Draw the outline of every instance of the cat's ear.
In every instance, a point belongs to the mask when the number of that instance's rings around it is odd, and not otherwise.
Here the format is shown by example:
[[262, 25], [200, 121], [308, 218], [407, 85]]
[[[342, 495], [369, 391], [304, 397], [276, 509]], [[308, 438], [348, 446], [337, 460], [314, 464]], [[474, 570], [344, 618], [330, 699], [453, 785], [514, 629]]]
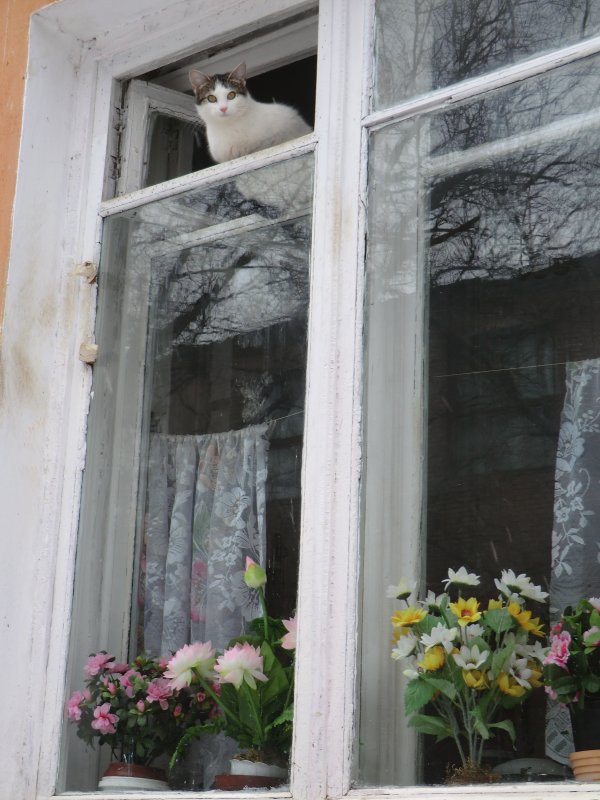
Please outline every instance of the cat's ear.
[[196, 69], [189, 70], [189, 79], [192, 87], [195, 93], [197, 94], [203, 90], [212, 80], [211, 76], [205, 74]]
[[228, 81], [232, 81], [244, 84], [246, 79], [246, 66], [245, 61], [236, 67], [228, 76]]

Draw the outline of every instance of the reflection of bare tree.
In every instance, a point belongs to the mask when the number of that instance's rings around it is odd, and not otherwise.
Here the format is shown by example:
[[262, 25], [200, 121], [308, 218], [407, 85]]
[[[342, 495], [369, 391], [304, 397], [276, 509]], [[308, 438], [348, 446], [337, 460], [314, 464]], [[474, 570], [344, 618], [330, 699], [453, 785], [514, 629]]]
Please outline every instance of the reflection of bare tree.
[[454, 83], [537, 53], [572, 43], [600, 32], [600, 8], [590, 0], [441, 0], [380, 0], [377, 5], [376, 72], [375, 103], [378, 108], [393, 104], [407, 97]]

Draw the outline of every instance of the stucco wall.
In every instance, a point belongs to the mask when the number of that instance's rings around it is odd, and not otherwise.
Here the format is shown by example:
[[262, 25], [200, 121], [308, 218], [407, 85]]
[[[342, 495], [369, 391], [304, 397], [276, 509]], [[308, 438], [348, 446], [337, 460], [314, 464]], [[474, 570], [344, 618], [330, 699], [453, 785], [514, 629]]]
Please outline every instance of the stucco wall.
[[3, 316], [10, 241], [11, 221], [19, 148], [27, 56], [29, 21], [31, 13], [50, 3], [49, 0], [3, 0], [0, 4], [0, 84], [3, 96], [3, 109], [0, 118], [0, 142], [2, 149], [2, 157], [0, 161], [0, 324]]

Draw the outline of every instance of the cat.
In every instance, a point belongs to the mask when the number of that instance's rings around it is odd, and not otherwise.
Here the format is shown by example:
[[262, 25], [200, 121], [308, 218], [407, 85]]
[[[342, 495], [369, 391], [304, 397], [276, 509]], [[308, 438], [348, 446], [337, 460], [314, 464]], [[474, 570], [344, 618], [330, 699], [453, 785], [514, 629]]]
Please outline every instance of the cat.
[[207, 75], [195, 69], [189, 71], [189, 77], [195, 96], [197, 113], [204, 124], [210, 154], [218, 164], [305, 135], [312, 130], [294, 108], [277, 102], [267, 103], [258, 102], [251, 97], [246, 86], [246, 66], [244, 62], [228, 74]]

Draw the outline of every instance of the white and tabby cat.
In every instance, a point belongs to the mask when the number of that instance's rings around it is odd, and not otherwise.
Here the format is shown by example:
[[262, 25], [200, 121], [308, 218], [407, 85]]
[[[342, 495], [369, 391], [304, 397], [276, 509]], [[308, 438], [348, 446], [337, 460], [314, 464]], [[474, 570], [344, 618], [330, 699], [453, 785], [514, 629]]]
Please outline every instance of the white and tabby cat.
[[312, 130], [296, 110], [289, 106], [277, 102], [269, 103], [258, 102], [251, 97], [246, 86], [246, 65], [242, 63], [228, 74], [207, 75], [194, 69], [189, 72], [189, 78], [195, 94], [197, 112], [204, 124], [210, 153], [218, 164], [307, 134]]

